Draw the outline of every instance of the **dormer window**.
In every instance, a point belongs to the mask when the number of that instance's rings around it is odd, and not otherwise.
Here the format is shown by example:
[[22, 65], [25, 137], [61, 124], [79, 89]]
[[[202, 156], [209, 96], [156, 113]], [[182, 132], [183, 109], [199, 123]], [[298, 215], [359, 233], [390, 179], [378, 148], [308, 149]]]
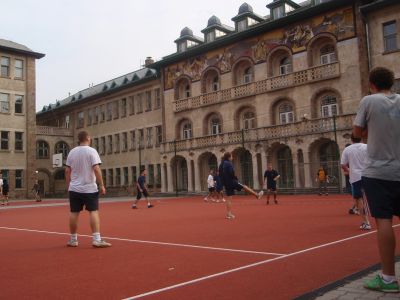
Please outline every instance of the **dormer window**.
[[284, 6], [280, 6], [273, 9], [273, 18], [274, 20], [284, 17], [285, 13]]
[[300, 5], [291, 0], [274, 0], [274, 1], [266, 6], [271, 9], [271, 13], [272, 19], [275, 20], [284, 17], [289, 13], [294, 10], [301, 7]]
[[237, 28], [239, 32], [242, 31], [246, 30], [247, 28], [247, 20], [246, 19], [239, 21], [237, 24]]
[[186, 27], [181, 31], [181, 33], [180, 37], [174, 42], [177, 44], [177, 49], [179, 53], [183, 52], [193, 47], [198, 45], [203, 42], [203, 40], [193, 35], [193, 31]]
[[189, 40], [187, 42], [187, 48], [190, 48], [195, 46], [199, 44], [193, 41]]
[[248, 4], [247, 3], [243, 3], [240, 7], [237, 15], [231, 20], [235, 22], [236, 30], [239, 32], [243, 31], [254, 25], [259, 23], [265, 20], [264, 18], [258, 15], [253, 12], [253, 8]]

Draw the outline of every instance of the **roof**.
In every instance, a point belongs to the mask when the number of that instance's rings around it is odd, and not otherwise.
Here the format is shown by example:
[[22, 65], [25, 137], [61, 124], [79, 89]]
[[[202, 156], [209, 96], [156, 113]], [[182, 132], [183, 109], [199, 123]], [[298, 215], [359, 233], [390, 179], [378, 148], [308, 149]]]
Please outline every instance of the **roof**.
[[24, 45], [16, 43], [15, 42], [3, 39], [0, 39], [0, 49], [2, 49], [27, 55], [32, 56], [39, 59], [45, 56], [45, 54], [39, 53], [33, 51], [29, 48]]
[[399, 4], [399, 0], [377, 0], [371, 3], [360, 7], [360, 11], [364, 13], [368, 13], [384, 7], [389, 6], [395, 4]]
[[141, 84], [147, 81], [154, 79], [158, 77], [156, 70], [148, 68], [145, 68], [138, 70], [116, 78], [110, 80], [88, 88], [80, 91], [60, 101], [56, 101], [56, 102], [44, 107], [42, 111], [37, 113], [38, 114], [44, 113], [49, 111], [53, 111], [56, 109], [62, 108], [68, 105], [72, 105], [74, 103], [83, 101], [91, 99], [96, 96], [104, 95], [109, 94], [118, 90], [135, 85]]

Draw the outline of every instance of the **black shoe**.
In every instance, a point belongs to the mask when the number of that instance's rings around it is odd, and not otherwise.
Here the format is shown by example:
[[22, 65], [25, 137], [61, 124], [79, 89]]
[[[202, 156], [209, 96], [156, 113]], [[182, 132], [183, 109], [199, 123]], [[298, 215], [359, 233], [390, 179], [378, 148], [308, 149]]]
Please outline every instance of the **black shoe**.
[[273, 203], [278, 204], [278, 201], [276, 200], [273, 201], [275, 202]]
[[269, 201], [268, 202], [267, 200], [266, 205], [269, 205]]
[[355, 213], [353, 208], [352, 208], [350, 209], [349, 209], [348, 213], [352, 215], [356, 214]]
[[155, 206], [151, 204], [146, 207], [151, 208]]
[[136, 205], [134, 205], [133, 204], [132, 209], [138, 209]]

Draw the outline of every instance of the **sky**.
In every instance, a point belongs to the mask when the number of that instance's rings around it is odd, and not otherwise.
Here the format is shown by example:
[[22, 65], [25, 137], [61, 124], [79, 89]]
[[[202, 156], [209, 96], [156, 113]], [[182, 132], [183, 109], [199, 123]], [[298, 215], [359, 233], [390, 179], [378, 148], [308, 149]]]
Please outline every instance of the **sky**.
[[[157, 60], [176, 52], [174, 40], [178, 38], [182, 29], [187, 26], [193, 30], [195, 35], [202, 36], [201, 30], [207, 26], [208, 19], [213, 15], [218, 16], [223, 24], [234, 26], [231, 18], [237, 15], [239, 7], [246, 0], [204, 0], [200, 1], [188, 0], [149, 0], [145, 1], [131, 0], [11, 0], [2, 0], [0, 24], [1, 31], [0, 38], [22, 44], [36, 52], [45, 53], [45, 57], [36, 62], [36, 107], [38, 112], [43, 106], [68, 97], [69, 93], [73, 94], [89, 87], [89, 84], [98, 84], [137, 70], [141, 68], [146, 57], [150, 56]], [[265, 5], [273, 1], [257, 0], [247, 0], [256, 13], [263, 16], [270, 14]]]

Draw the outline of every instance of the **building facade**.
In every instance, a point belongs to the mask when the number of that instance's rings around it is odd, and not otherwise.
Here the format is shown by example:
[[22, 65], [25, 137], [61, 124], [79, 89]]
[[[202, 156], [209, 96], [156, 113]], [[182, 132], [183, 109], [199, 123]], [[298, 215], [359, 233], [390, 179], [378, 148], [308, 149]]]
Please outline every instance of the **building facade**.
[[[87, 129], [94, 138], [94, 147], [98, 148], [104, 160], [103, 171], [108, 186], [124, 191], [136, 177], [140, 165], [146, 166], [149, 172], [149, 183], [163, 192], [185, 191], [199, 192], [207, 189], [206, 179], [209, 169], [216, 169], [224, 152], [229, 151], [233, 153], [235, 169], [240, 181], [256, 189], [262, 188], [264, 169], [271, 162], [281, 175], [279, 182], [280, 189], [305, 191], [315, 188], [315, 176], [319, 167], [323, 166], [331, 177], [331, 186], [340, 189], [342, 183], [339, 156], [350, 139], [353, 121], [360, 99], [368, 93], [368, 70], [379, 65], [394, 67], [398, 85], [400, 74], [396, 61], [399, 61], [399, 4], [392, 0], [375, 1], [313, 0], [298, 4], [289, 0], [275, 0], [266, 6], [270, 11], [269, 16], [263, 17], [254, 12], [250, 4], [244, 3], [232, 19], [234, 26], [224, 25], [218, 17], [212, 16], [202, 31], [203, 37], [197, 36], [186, 26], [176, 40], [177, 52], [154, 63], [150, 62], [145, 70], [154, 74], [150, 81], [139, 80], [131, 86], [123, 87], [117, 81], [114, 87], [119, 90], [108, 90], [113, 81], [100, 85], [95, 95], [87, 97], [80, 92], [38, 114], [38, 125], [65, 127], [66, 115], [71, 128], [72, 143], [79, 129]], [[122, 117], [123, 108], [142, 99], [149, 104], [150, 100], [162, 103], [144, 113], [133, 112], [131, 117]], [[102, 124], [92, 125], [97, 106], [111, 117]], [[143, 152], [131, 146], [124, 141], [141, 139]], [[56, 179], [59, 170], [48, 171], [47, 177]], [[55, 153], [55, 139], [49, 147], [51, 153]], [[99, 91], [105, 84], [108, 88]]]
[[35, 143], [36, 139], [36, 70], [35, 66], [36, 60], [44, 57], [44, 54], [34, 52], [30, 49], [23, 45], [6, 40], [0, 39], [0, 62], [1, 66], [0, 81], [0, 132], [1, 136], [0, 151], [0, 170], [3, 178], [8, 181], [10, 188], [10, 197], [20, 198], [27, 197], [36, 177]]

